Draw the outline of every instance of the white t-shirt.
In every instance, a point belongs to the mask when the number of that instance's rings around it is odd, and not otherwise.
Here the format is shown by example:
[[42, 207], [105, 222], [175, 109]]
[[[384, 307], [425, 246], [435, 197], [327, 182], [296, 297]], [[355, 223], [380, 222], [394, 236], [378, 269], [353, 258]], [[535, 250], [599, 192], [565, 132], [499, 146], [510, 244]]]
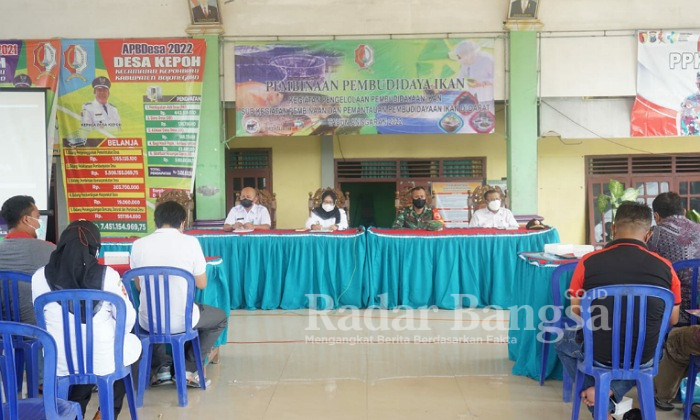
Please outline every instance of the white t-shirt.
[[[328, 228], [336, 223], [336, 218], [332, 217], [328, 219], [323, 219], [312, 211], [310, 216], [307, 220], [305, 225], [306, 229], [310, 229], [312, 225], [319, 224], [325, 229]], [[340, 215], [340, 220], [337, 224], [338, 230], [343, 230], [347, 229], [348, 225], [346, 213], [344, 209], [339, 209]]]
[[[94, 374], [103, 375], [114, 372], [114, 346], [116, 322], [116, 308], [111, 304], [104, 302], [93, 318], [93, 360]], [[118, 273], [108, 266], [105, 273], [103, 290], [119, 296], [125, 301], [126, 311], [123, 359], [125, 366], [133, 364], [139, 357], [141, 353], [141, 342], [137, 336], [130, 333], [135, 323], [136, 312], [128, 297]], [[44, 313], [47, 329], [56, 342], [58, 351], [57, 370], [57, 376], [67, 376], [69, 373], [67, 365], [64, 345], [62, 310], [59, 304], [54, 302], [45, 306]], [[51, 292], [42, 267], [36, 271], [32, 278], [32, 297], [33, 301], [43, 294]], [[74, 367], [77, 367], [77, 351], [74, 339], [71, 348]], [[72, 326], [74, 322], [74, 315], [69, 313], [69, 322]], [[86, 338], [83, 334], [83, 344], [86, 345]], [[81, 330], [85, 334], [85, 324]]]
[[[133, 269], [148, 266], [168, 266], [182, 269], [196, 276], [206, 273], [206, 261], [199, 242], [195, 237], [186, 235], [173, 228], [161, 228], [147, 236], [136, 240], [133, 244], [130, 259], [130, 265]], [[187, 292], [187, 283], [182, 277], [171, 277], [170, 292], [170, 309], [171, 333], [177, 333], [184, 332], [184, 326], [185, 318], [184, 314]], [[139, 317], [139, 323], [142, 328], [148, 329], [148, 314], [146, 304], [146, 289], [141, 282]], [[196, 326], [200, 316], [198, 307], [195, 303], [193, 307], [192, 320], [192, 327]], [[151, 284], [152, 308], [155, 308], [155, 290]], [[164, 311], [164, 305], [161, 305], [161, 311]]]
[[233, 225], [238, 222], [245, 224], [246, 223], [251, 223], [254, 225], [271, 225], [271, 220], [269, 212], [267, 208], [259, 204], [253, 204], [249, 211], [239, 204], [231, 209], [226, 218], [224, 224]]
[[475, 211], [469, 223], [469, 227], [491, 228], [506, 229], [517, 229], [519, 226], [512, 213], [510, 210], [502, 207], [495, 213], [491, 212], [488, 208], [485, 208]]

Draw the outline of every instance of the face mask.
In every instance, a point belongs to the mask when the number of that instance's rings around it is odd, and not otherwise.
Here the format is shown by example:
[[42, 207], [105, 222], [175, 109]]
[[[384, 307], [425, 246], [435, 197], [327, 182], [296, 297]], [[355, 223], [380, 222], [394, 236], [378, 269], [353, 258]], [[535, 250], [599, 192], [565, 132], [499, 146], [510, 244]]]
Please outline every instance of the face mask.
[[413, 198], [412, 203], [414, 207], [419, 209], [424, 207], [426, 203], [426, 200], [424, 199], [414, 199]]
[[494, 200], [488, 203], [488, 207], [491, 211], [495, 211], [494, 212], [499, 210], [501, 206], [501, 200], [496, 199], [498, 200]]
[[39, 223], [39, 227], [35, 228], [34, 227], [37, 238], [41, 239], [45, 239], [46, 231], [46, 227], [41, 219], [34, 218], [30, 216], [28, 216], [35, 220]]
[[251, 207], [253, 203], [252, 200], [246, 199], [242, 199], [241, 198], [240, 203], [244, 208], [249, 208]]
[[334, 210], [335, 206], [334, 204], [325, 203], [322, 205], [322, 209], [327, 212], [330, 212]]

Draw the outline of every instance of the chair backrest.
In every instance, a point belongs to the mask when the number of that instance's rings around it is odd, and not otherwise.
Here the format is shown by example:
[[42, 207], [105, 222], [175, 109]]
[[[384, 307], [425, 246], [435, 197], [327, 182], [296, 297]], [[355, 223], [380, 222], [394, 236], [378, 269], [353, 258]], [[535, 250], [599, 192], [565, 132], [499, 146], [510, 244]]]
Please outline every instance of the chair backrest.
[[[411, 185], [406, 185], [402, 189], [395, 192], [395, 210], [397, 214], [405, 208], [405, 207], [412, 206], [412, 196], [411, 189], [414, 187]], [[432, 205], [432, 192], [429, 192], [427, 187], [426, 189], [426, 205]]]
[[[48, 332], [35, 326], [16, 322], [0, 321], [0, 329], [1, 345], [0, 365], [2, 369], [2, 379], [5, 403], [8, 407], [8, 419], [18, 419], [17, 398], [20, 390], [17, 389], [16, 371], [13, 341], [28, 338], [38, 341], [44, 349], [43, 396], [43, 401], [46, 417], [48, 419], [58, 418], [56, 374], [57, 354], [55, 340]], [[4, 420], [4, 410], [0, 410], [0, 420]]]
[[[271, 222], [271, 227], [273, 230], [276, 226], [276, 194], [272, 193], [268, 190], [264, 189], [261, 190], [256, 188], [257, 198], [257, 204], [262, 205], [267, 208], [270, 214]], [[235, 192], [235, 201], [234, 205], [240, 205], [240, 192]]]
[[[675, 262], [673, 265], [674, 270], [678, 273], [682, 270], [688, 269], [692, 270], [691, 287], [691, 294], [690, 309], [698, 309], [698, 280], [700, 269], [700, 259], [690, 259]], [[691, 325], [697, 325], [697, 317], [693, 316], [690, 316], [690, 321]]]
[[574, 271], [578, 263], [579, 262], [570, 262], [557, 266], [552, 274], [551, 281], [551, 290], [553, 301], [553, 305], [558, 308], [563, 308], [561, 294], [561, 282], [565, 275], [569, 273]]
[[502, 203], [502, 207], [508, 208], [508, 198], [506, 193], [502, 190], [500, 186], [483, 185], [474, 189], [471, 193], [472, 207], [474, 211], [478, 210], [487, 206], [487, 204], [484, 195], [488, 190], [494, 190], [498, 192], [501, 198]]
[[[116, 320], [114, 346], [114, 356], [115, 370], [124, 369], [123, 357], [126, 316], [126, 306], [124, 300], [118, 295], [100, 290], [84, 289], [70, 289], [50, 292], [37, 297], [34, 302], [37, 324], [41, 328], [47, 329], [45, 314], [46, 306], [52, 303], [60, 305], [62, 314], [64, 347], [67, 367], [71, 383], [94, 383], [94, 340], [93, 315], [100, 304], [112, 304], [116, 309]], [[74, 337], [75, 343], [77, 366], [74, 365], [71, 337]], [[81, 324], [85, 324], [85, 332], [83, 337]], [[84, 315], [81, 310], [84, 306]], [[71, 313], [73, 319], [71, 323]]]
[[184, 190], [178, 189], [167, 189], [156, 199], [156, 205], [166, 201], [174, 201], [182, 205], [186, 212], [185, 228], [187, 229], [192, 227], [193, 223], [193, 218], [194, 202], [190, 193]]
[[19, 282], [25, 282], [31, 284], [31, 280], [32, 276], [27, 274], [10, 271], [0, 271], [0, 283], [2, 287], [2, 321], [8, 321], [21, 322], [20, 317], [20, 311], [18, 286]]
[[[611, 327], [612, 331], [612, 379], [631, 379], [634, 374], [638, 373], [642, 364], [648, 362], [642, 358], [647, 336], [647, 308], [649, 299], [661, 299], [665, 305], [653, 358], [652, 376], [657, 373], [663, 340], [669, 327], [669, 322], [674, 302], [673, 293], [668, 289], [647, 285], [618, 285], [596, 288], [586, 291], [581, 301], [581, 316], [583, 325], [584, 345], [584, 361], [587, 372], [592, 370], [594, 362], [593, 335], [591, 316], [591, 307], [593, 302], [599, 299], [608, 299], [613, 298], [614, 302]], [[636, 347], [634, 351], [634, 360], [632, 360], [633, 353], [632, 348], [635, 329], [634, 315], [638, 313], [638, 322], [636, 323], [637, 337]], [[623, 314], [623, 301], [626, 306], [624, 331], [621, 331], [621, 322]], [[620, 361], [620, 347], [623, 340], [625, 344], [622, 365]], [[634, 306], [638, 301], [638, 309]]]
[[172, 329], [180, 329], [179, 325], [173, 327], [170, 317], [171, 313], [170, 290], [173, 281], [186, 281], [187, 287], [185, 307], [185, 322], [184, 329], [186, 333], [191, 333], [193, 329], [192, 320], [192, 312], [194, 300], [195, 279], [191, 273], [180, 268], [160, 266], [149, 266], [132, 269], [126, 272], [122, 277], [133, 303], [130, 288], [131, 282], [138, 278], [141, 290], [145, 290], [146, 302], [141, 301], [139, 305], [146, 304], [148, 320], [148, 334], [152, 337], [171, 335]]
[[336, 206], [341, 209], [345, 210], [349, 220], [350, 214], [350, 192], [343, 192], [338, 188], [334, 188], [328, 187], [317, 189], [314, 193], [310, 192], [308, 193], [309, 197], [307, 207], [308, 205], [309, 214], [310, 216], [313, 209], [321, 206], [322, 196], [326, 191], [334, 191], [337, 197]]

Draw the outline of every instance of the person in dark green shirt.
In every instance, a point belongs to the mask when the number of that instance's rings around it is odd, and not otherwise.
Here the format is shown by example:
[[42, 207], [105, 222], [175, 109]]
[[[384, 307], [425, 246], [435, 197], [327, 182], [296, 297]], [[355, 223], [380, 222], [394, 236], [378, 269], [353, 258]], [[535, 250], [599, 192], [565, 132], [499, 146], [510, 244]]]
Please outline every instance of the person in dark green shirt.
[[412, 201], [412, 205], [406, 207], [399, 212], [393, 224], [393, 228], [417, 229], [438, 230], [442, 227], [442, 223], [438, 220], [434, 220], [433, 210], [426, 202], [426, 191], [424, 187], [418, 186], [410, 190]]

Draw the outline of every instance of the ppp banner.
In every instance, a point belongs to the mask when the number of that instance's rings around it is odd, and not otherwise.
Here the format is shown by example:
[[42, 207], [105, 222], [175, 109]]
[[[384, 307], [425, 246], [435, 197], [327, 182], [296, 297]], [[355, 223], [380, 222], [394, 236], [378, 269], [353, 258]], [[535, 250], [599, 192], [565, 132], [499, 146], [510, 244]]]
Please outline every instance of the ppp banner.
[[142, 40], [63, 40], [63, 58], [60, 75], [58, 110], [63, 168], [69, 220], [86, 219], [95, 222], [104, 235], [142, 235], [154, 229], [152, 214], [156, 200], [165, 190], [178, 189], [192, 192], [199, 131], [203, 71], [206, 45], [204, 40], [188, 39]]
[[700, 135], [700, 32], [654, 30], [637, 32], [638, 51], [637, 94], [631, 116], [631, 136], [683, 136]]
[[61, 49], [61, 40], [0, 40], [0, 88], [33, 88], [38, 87], [47, 88], [46, 100], [47, 104], [46, 114], [47, 118], [47, 163], [49, 161], [48, 174], [51, 174], [51, 158], [57, 134], [56, 119], [56, 108], [57, 90]]
[[252, 42], [238, 43], [234, 46], [236, 95], [237, 136], [273, 136], [339, 134], [491, 133], [494, 129], [493, 60], [494, 39], [350, 40], [284, 42]]

